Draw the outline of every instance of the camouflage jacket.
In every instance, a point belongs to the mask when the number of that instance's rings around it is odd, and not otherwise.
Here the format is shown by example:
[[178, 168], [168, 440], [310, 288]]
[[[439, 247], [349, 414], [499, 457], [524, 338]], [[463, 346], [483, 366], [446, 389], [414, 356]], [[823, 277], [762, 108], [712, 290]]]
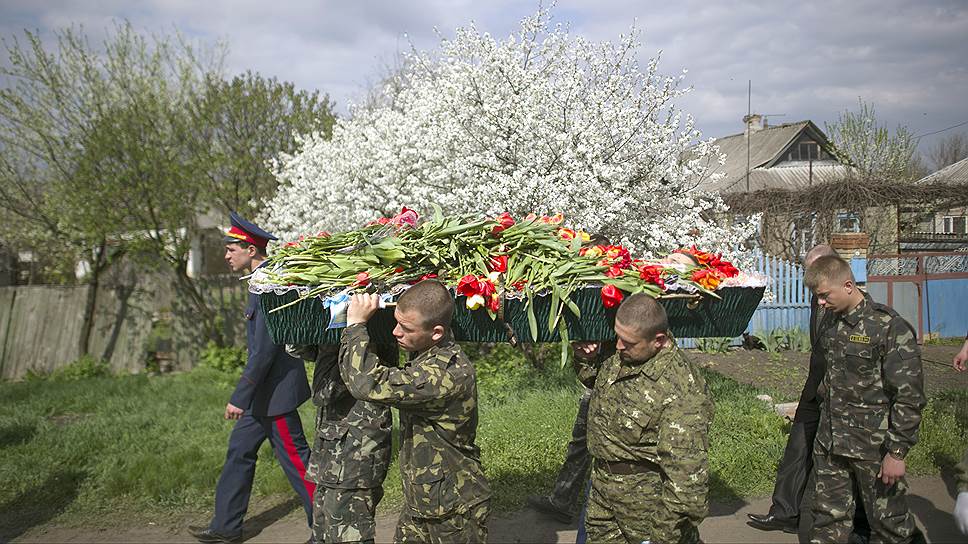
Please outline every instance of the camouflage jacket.
[[708, 471], [708, 431], [714, 415], [714, 405], [703, 377], [676, 345], [663, 350], [648, 362], [635, 366], [624, 365], [617, 354], [611, 357], [599, 366], [575, 359], [579, 378], [586, 386], [593, 386], [587, 431], [588, 450], [595, 459], [612, 462], [648, 461], [659, 466], [663, 474], [663, 490], [661, 498], [668, 510], [700, 522], [707, 513]]
[[462, 513], [491, 497], [480, 459], [480, 451], [475, 442], [478, 419], [476, 373], [474, 367], [451, 337], [412, 358], [404, 368], [381, 367], [371, 349], [366, 326], [354, 325], [343, 330], [339, 361], [340, 372], [350, 391], [355, 397], [399, 408], [401, 440], [399, 455], [405, 502], [412, 516], [423, 518], [443, 518]]
[[963, 455], [961, 462], [956, 466], [955, 475], [956, 484], [958, 493], [968, 492], [968, 449], [966, 449]]
[[891, 449], [900, 448], [904, 454], [915, 444], [922, 411], [926, 403], [919, 347], [912, 327], [890, 307], [876, 303], [866, 296], [858, 306], [846, 313], [828, 321], [828, 325], [821, 333], [818, 347], [823, 351], [827, 366], [823, 380], [818, 389], [818, 397], [821, 403], [821, 417], [816, 441], [829, 453], [866, 460], [880, 460]]
[[[306, 473], [307, 479], [330, 488], [353, 489], [381, 487], [391, 460], [391, 442], [392, 416], [389, 407], [371, 402], [359, 401], [352, 396], [340, 376], [338, 364], [338, 345], [320, 345], [316, 346], [299, 346], [288, 349], [292, 355], [315, 362], [312, 387], [312, 401], [317, 406], [316, 433]], [[381, 359], [390, 365], [395, 361], [396, 348], [381, 353]]]

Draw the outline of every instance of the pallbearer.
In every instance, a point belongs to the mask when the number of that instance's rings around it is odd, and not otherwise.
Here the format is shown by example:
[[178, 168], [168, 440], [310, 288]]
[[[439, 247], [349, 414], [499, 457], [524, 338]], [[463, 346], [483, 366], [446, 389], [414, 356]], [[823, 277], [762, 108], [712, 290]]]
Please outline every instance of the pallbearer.
[[708, 510], [708, 432], [714, 413], [713, 403], [703, 378], [696, 367], [677, 346], [670, 333], [666, 311], [656, 300], [644, 294], [636, 294], [626, 299], [619, 308], [615, 320], [617, 354], [600, 363], [600, 345], [593, 343], [576, 343], [576, 369], [582, 382], [592, 388], [587, 435], [588, 449], [592, 456], [592, 485], [587, 507], [585, 525], [589, 542], [610, 542], [636, 544], [643, 542], [693, 543], [700, 541], [698, 528]]
[[368, 336], [366, 323], [379, 308], [379, 295], [354, 295], [347, 311], [347, 326], [342, 335], [339, 364], [342, 377], [354, 397], [399, 408], [401, 440], [399, 456], [405, 503], [399, 519], [394, 540], [398, 542], [469, 543], [486, 541], [490, 492], [480, 459], [480, 451], [475, 442], [478, 419], [476, 373], [474, 367], [453, 338], [450, 327], [454, 306], [452, 294], [436, 280], [423, 280], [402, 294], [395, 310], [397, 325], [393, 332], [400, 347], [411, 354], [411, 361], [403, 368], [390, 368], [381, 365]]

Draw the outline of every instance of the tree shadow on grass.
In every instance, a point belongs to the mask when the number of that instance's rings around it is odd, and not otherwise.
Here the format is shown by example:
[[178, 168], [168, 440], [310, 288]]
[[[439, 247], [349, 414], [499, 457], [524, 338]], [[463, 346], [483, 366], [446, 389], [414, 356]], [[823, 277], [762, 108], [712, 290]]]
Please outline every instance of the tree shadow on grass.
[[77, 497], [81, 485], [88, 476], [84, 471], [66, 469], [53, 472], [42, 482], [25, 490], [7, 502], [0, 504], [0, 541], [5, 542], [18, 537], [31, 528], [48, 522], [66, 509]]
[[245, 540], [249, 540], [255, 537], [268, 527], [284, 518], [296, 509], [302, 509], [302, 504], [300, 500], [294, 497], [282, 503], [268, 509], [247, 519], [244, 524], [243, 532]]
[[31, 425], [17, 424], [13, 424], [5, 427], [0, 427], [0, 449], [6, 448], [28, 442], [36, 433], [36, 427]]
[[708, 517], [728, 516], [735, 513], [744, 507], [748, 503], [716, 472], [711, 472], [709, 480], [709, 512]]
[[526, 505], [525, 500], [528, 495], [548, 494], [552, 491], [558, 468], [538, 471], [503, 471], [501, 475], [495, 477], [489, 474], [488, 479], [492, 490], [491, 515], [489, 525], [489, 540], [496, 542], [557, 542], [559, 531], [577, 530], [578, 516], [569, 524], [565, 524], [540, 514]]

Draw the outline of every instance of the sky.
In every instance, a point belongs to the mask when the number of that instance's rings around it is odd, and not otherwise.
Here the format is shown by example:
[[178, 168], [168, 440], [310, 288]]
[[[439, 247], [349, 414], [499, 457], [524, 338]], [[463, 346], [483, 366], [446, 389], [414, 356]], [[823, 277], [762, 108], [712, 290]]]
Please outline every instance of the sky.
[[[695, 117], [705, 137], [717, 137], [742, 132], [749, 81], [752, 86], [752, 111], [766, 115], [770, 125], [810, 119], [822, 129], [846, 109], [856, 110], [859, 97], [875, 106], [879, 120], [891, 127], [904, 125], [921, 138], [922, 152], [946, 135], [968, 131], [968, 2], [961, 0], [896, 0], [719, 2], [706, 0], [659, 2], [640, 0], [560, 0], [552, 10], [553, 21], [568, 25], [572, 33], [597, 41], [615, 41], [633, 25], [642, 30], [642, 64], [661, 50], [660, 72], [675, 75], [688, 68], [687, 83], [695, 90], [679, 104]], [[452, 36], [455, 28], [473, 23], [480, 29], [502, 38], [516, 31], [520, 20], [537, 10], [538, 1], [470, 0], [365, 1], [165, 0], [84, 2], [31, 0], [4, 0], [0, 6], [0, 36], [8, 41], [28, 28], [48, 37], [56, 29], [80, 24], [95, 43], [119, 20], [127, 20], [143, 32], [179, 32], [204, 44], [228, 43], [226, 66], [229, 75], [250, 70], [328, 94], [345, 115], [349, 104], [361, 101], [370, 87], [403, 50], [435, 48], [440, 35]], [[937, 134], [929, 134], [961, 123], [965, 125]]]

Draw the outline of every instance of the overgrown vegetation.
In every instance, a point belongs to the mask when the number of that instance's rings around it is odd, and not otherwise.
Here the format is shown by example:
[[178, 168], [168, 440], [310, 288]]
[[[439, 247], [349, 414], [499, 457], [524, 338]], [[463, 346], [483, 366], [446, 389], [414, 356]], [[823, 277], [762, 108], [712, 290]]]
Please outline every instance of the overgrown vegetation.
[[236, 371], [245, 367], [247, 356], [246, 348], [242, 347], [220, 347], [213, 342], [209, 342], [205, 348], [201, 353], [200, 360], [201, 365], [222, 372], [229, 372]]
[[777, 353], [781, 351], [794, 351], [805, 353], [810, 351], [810, 347], [809, 334], [798, 327], [790, 328], [775, 328], [767, 333], [757, 333], [754, 335], [762, 344], [764, 349], [771, 353]]
[[[123, 523], [160, 515], [208, 515], [232, 423], [221, 419], [222, 408], [238, 379], [238, 370], [218, 371], [212, 364], [181, 375], [99, 377], [0, 384], [0, 447], [5, 461], [0, 465], [0, 539], [11, 539], [33, 526], [52, 520], [59, 524]], [[568, 369], [558, 369], [556, 345], [536, 352], [550, 362], [540, 371], [511, 346], [466, 346], [478, 366], [480, 397], [480, 424], [478, 439], [497, 510], [521, 509], [526, 495], [551, 489], [570, 437], [581, 389]], [[755, 399], [760, 390], [713, 372], [704, 372], [717, 406], [710, 438], [711, 498], [721, 501], [769, 493], [789, 425]], [[913, 475], [937, 474], [940, 466], [951, 466], [968, 444], [968, 391], [951, 391], [934, 397], [925, 411], [920, 444], [911, 452], [909, 466]], [[262, 448], [253, 491], [255, 498], [292, 493], [269, 447]], [[385, 484], [386, 497], [380, 511], [396, 509], [402, 503], [398, 467], [394, 461]], [[300, 411], [307, 436], [312, 436], [313, 412], [308, 402]], [[230, 358], [213, 357], [220, 364]], [[76, 369], [95, 365], [87, 361]]]
[[700, 338], [696, 339], [696, 347], [703, 353], [719, 354], [728, 352], [732, 339], [728, 337], [712, 337], [708, 338]]
[[104, 361], [90, 355], [85, 355], [65, 366], [48, 373], [29, 370], [26, 376], [27, 381], [41, 381], [45, 380], [56, 381], [72, 381], [90, 378], [97, 378], [111, 376], [111, 371], [109, 365]]

